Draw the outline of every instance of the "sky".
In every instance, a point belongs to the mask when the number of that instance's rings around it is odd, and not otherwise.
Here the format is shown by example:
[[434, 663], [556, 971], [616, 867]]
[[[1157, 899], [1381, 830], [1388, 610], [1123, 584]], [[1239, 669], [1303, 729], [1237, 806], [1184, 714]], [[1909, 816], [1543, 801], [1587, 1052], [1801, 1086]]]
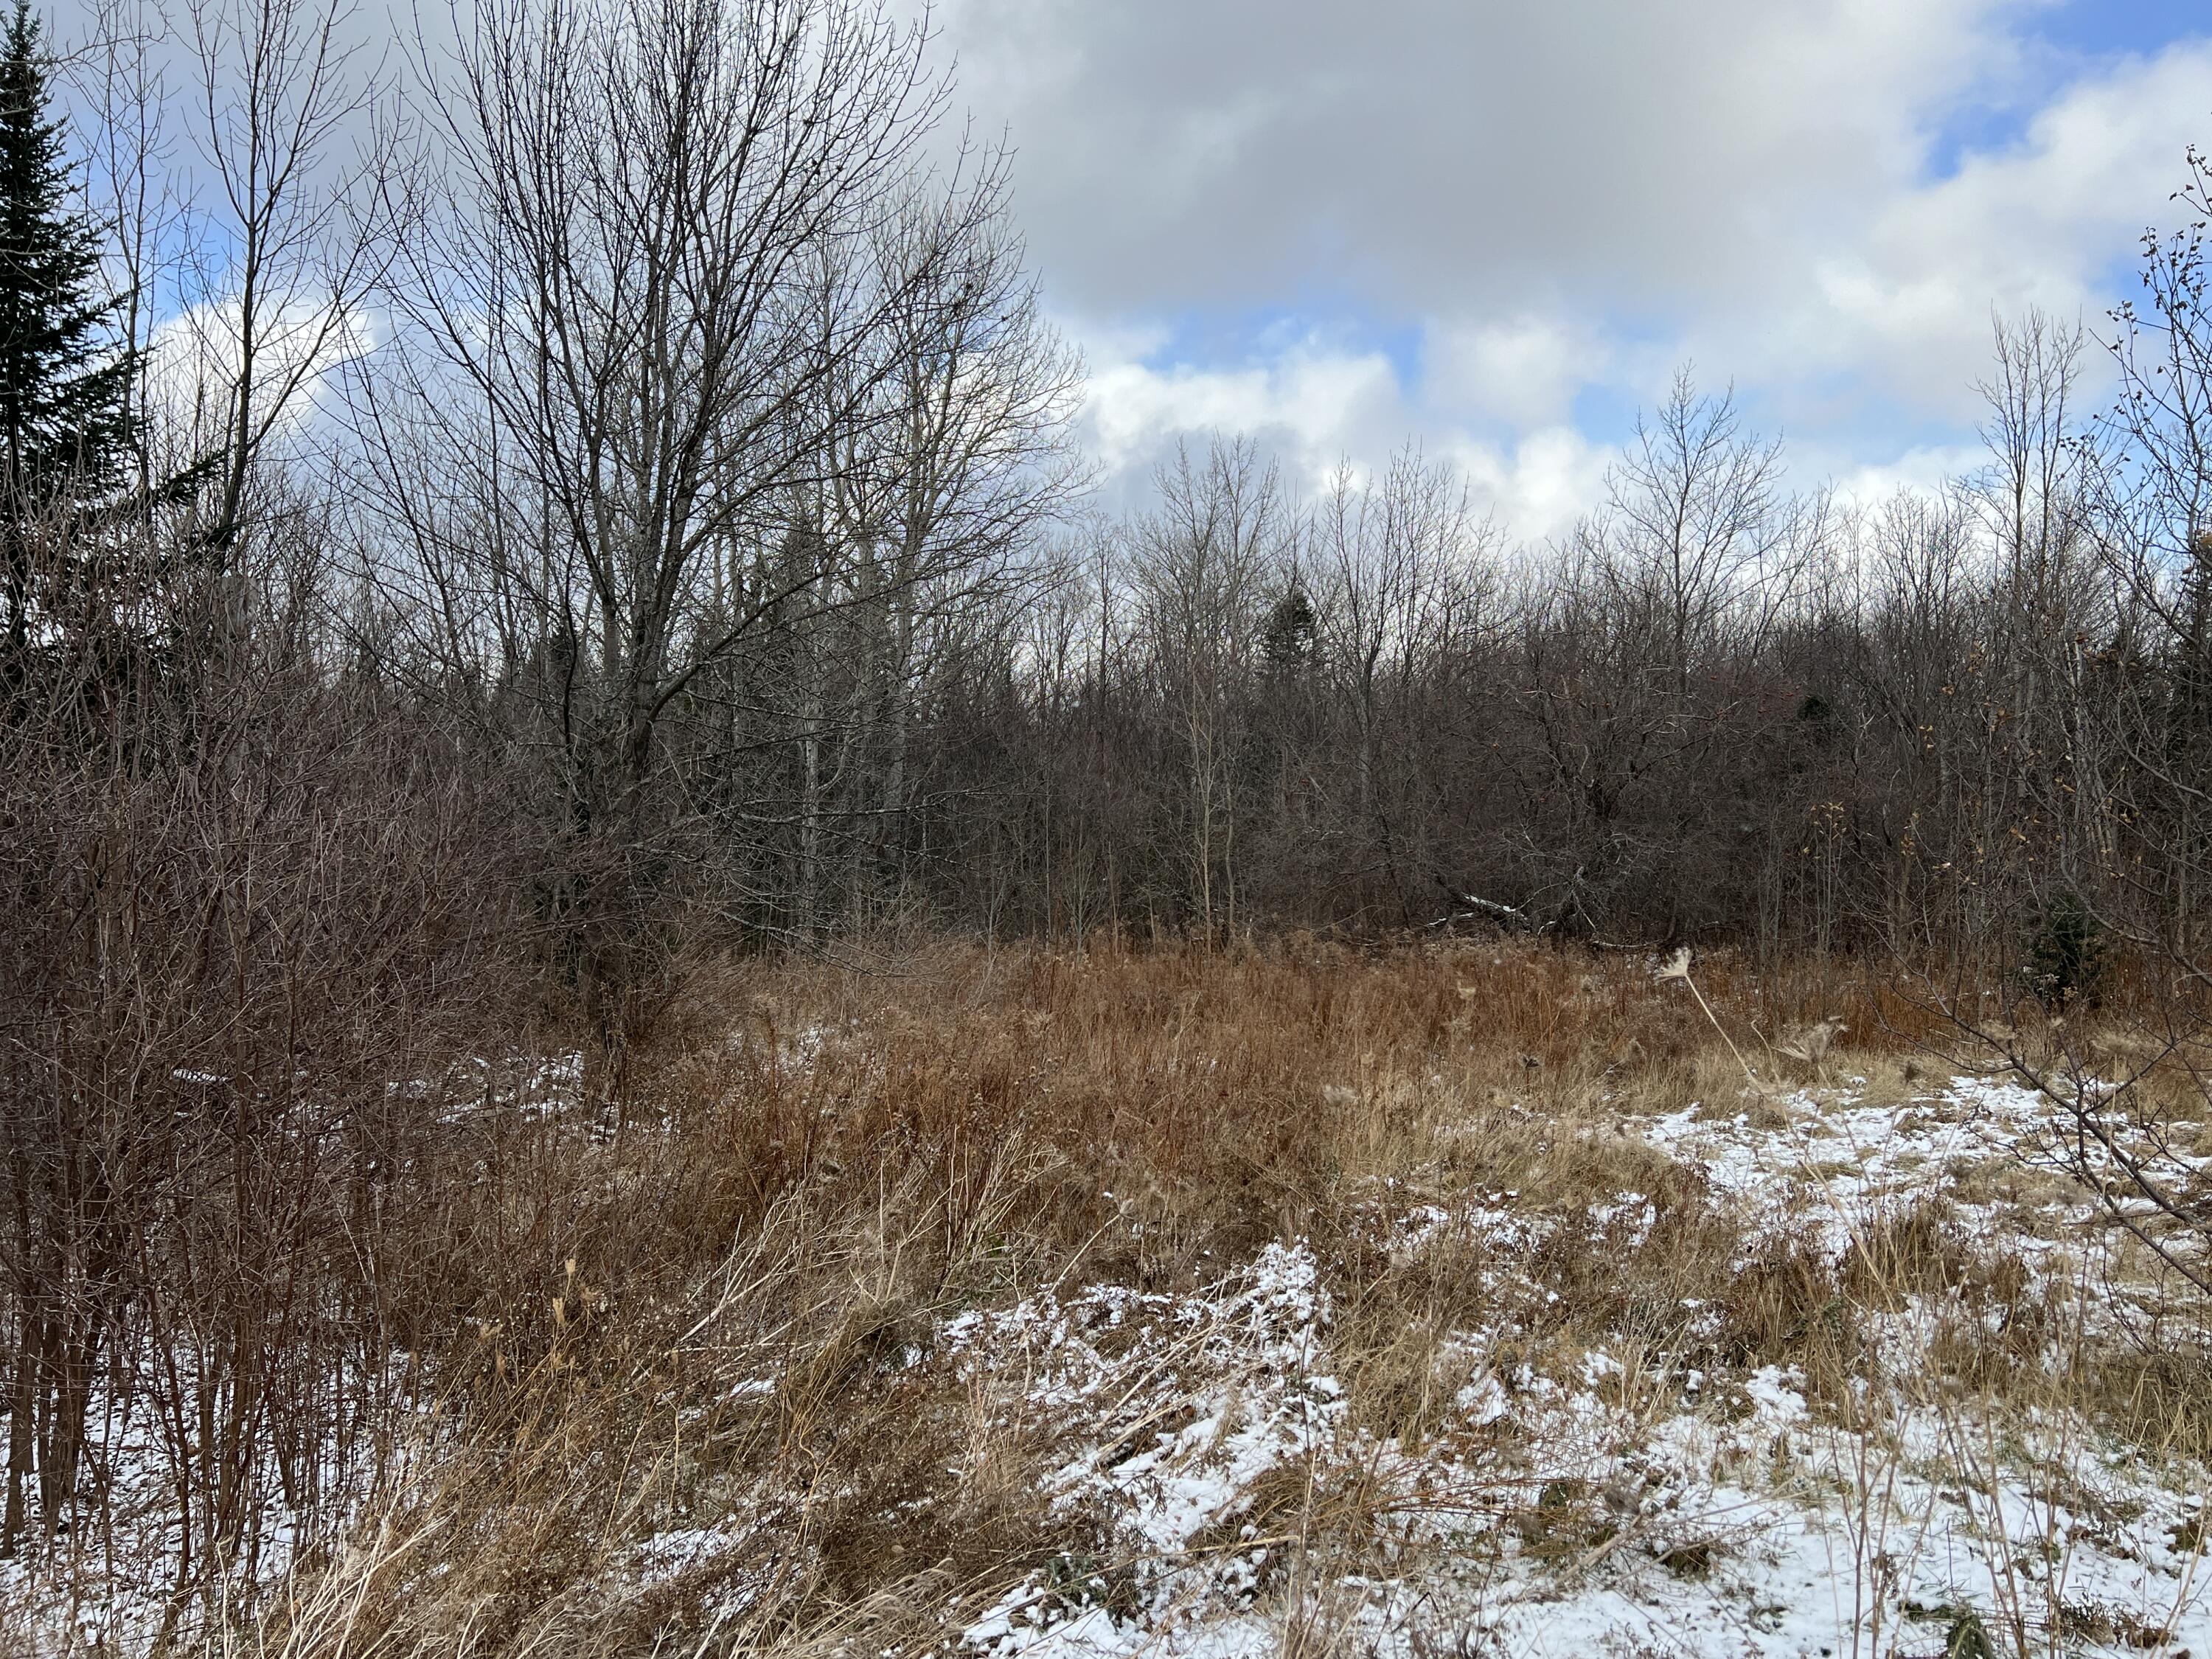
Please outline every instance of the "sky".
[[2188, 144], [2212, 143], [2212, 0], [941, 0], [935, 14], [975, 132], [1012, 144], [1017, 215], [1055, 321], [1084, 349], [1091, 375], [1083, 428], [1112, 491], [1143, 477], [1176, 439], [1237, 428], [1262, 436], [1300, 478], [1376, 464], [1407, 441], [1459, 465], [1482, 505], [1522, 537], [1554, 535], [1596, 500], [1609, 455], [1685, 364], [1707, 389], [1733, 387], [1753, 424], [1786, 438], [1796, 477], [1869, 495], [1971, 466], [1993, 317], [2037, 306], [2109, 336], [2108, 309], [2131, 290], [2142, 232], [2172, 224]]

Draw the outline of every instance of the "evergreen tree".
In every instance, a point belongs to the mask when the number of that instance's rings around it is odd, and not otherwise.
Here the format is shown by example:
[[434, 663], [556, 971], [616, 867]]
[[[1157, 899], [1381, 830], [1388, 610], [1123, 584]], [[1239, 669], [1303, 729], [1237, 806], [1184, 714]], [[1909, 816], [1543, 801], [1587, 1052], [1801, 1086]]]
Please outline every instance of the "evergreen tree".
[[59, 510], [86, 505], [112, 489], [131, 442], [127, 397], [136, 357], [113, 338], [116, 300], [101, 293], [99, 234], [88, 216], [75, 205], [61, 121], [49, 118], [49, 63], [40, 24], [25, 0], [17, 0], [0, 59], [0, 517], [6, 555], [7, 645], [21, 651], [28, 628], [34, 526]]
[[1261, 639], [1262, 658], [1271, 675], [1279, 678], [1292, 676], [1310, 665], [1318, 649], [1319, 618], [1300, 578], [1294, 573], [1286, 589], [1270, 609], [1263, 626]]
[[48, 118], [48, 64], [40, 23], [25, 0], [18, 0], [0, 61], [0, 461], [15, 508], [44, 506], [59, 494], [80, 494], [110, 484], [128, 444], [127, 392], [134, 365], [129, 353], [117, 349], [111, 329], [117, 301], [100, 290], [100, 237], [88, 216], [74, 207], [61, 122]]

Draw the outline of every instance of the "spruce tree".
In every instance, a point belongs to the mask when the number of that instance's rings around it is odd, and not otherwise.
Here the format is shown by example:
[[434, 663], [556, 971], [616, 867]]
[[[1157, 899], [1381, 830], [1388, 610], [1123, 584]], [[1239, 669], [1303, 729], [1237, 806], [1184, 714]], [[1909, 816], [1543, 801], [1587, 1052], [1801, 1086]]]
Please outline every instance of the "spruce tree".
[[4, 575], [4, 635], [0, 635], [0, 681], [15, 682], [31, 641], [37, 549], [57, 529], [67, 538], [50, 554], [49, 571], [67, 580], [82, 561], [64, 550], [79, 538], [69, 522], [113, 489], [131, 441], [128, 394], [136, 358], [112, 334], [116, 301], [101, 292], [99, 234], [88, 216], [75, 204], [61, 122], [50, 117], [49, 64], [39, 21], [25, 0], [17, 0], [0, 58], [0, 575]]
[[135, 363], [113, 339], [114, 299], [101, 291], [99, 234], [88, 216], [75, 206], [61, 122], [49, 118], [49, 65], [40, 23], [25, 0], [17, 0], [0, 64], [0, 461], [11, 516], [46, 509], [58, 498], [82, 498], [111, 487], [128, 444], [127, 393]]
[[1271, 675], [1279, 678], [1291, 677], [1309, 665], [1317, 651], [1319, 619], [1301, 579], [1294, 573], [1285, 591], [1270, 609], [1262, 630], [1261, 647], [1263, 659]]

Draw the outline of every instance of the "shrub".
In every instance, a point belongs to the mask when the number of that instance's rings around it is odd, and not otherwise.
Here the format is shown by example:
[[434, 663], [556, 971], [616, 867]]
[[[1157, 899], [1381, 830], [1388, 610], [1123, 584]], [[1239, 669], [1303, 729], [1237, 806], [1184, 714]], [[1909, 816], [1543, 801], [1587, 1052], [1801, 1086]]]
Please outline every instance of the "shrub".
[[2022, 971], [2032, 994], [2053, 1009], [2093, 1001], [2106, 966], [2106, 946], [2101, 925], [2078, 894], [2069, 890], [2054, 896], [2027, 944], [2027, 961]]

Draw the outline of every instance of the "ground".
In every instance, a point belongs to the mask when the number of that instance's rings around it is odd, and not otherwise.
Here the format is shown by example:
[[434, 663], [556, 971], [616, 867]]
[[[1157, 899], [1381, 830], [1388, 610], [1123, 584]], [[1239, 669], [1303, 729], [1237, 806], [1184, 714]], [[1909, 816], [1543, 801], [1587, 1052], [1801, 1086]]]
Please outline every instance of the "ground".
[[[273, 1512], [261, 1596], [222, 1619], [230, 1650], [320, 1653], [933, 1652], [1060, 1659], [1103, 1654], [2212, 1655], [2206, 1321], [2191, 1291], [2050, 1156], [2053, 1105], [1866, 971], [1693, 962], [1694, 985], [1642, 960], [1452, 941], [1375, 953], [1297, 943], [1249, 951], [950, 951], [843, 969], [747, 968], [707, 988], [649, 1093], [610, 1113], [584, 1066], [525, 1060], [444, 1110], [454, 1135], [525, 1136], [544, 1161], [536, 1185], [501, 1200], [529, 1248], [482, 1283], [469, 1324], [402, 1404], [414, 1438], [316, 1531]], [[16, 1564], [0, 1591], [47, 1647], [142, 1645], [169, 1585], [153, 1459], [118, 1464], [118, 1573]], [[2172, 1145], [2193, 1146], [2195, 1103], [2181, 1082], [2154, 1079]]]

